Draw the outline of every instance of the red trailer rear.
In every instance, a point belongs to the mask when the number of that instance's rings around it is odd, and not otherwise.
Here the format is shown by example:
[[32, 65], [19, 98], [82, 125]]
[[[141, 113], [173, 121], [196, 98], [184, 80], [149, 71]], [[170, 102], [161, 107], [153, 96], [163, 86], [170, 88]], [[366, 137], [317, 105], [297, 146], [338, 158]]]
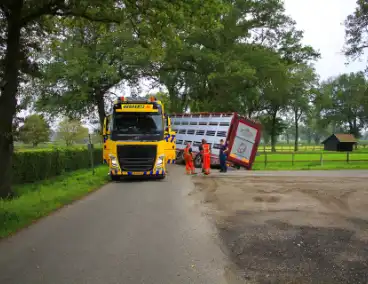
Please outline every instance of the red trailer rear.
[[261, 137], [261, 125], [252, 120], [236, 115], [234, 115], [228, 134], [227, 139], [229, 142], [229, 152], [228, 161], [236, 165], [244, 166], [246, 169], [250, 170], [254, 162], [257, 152]]

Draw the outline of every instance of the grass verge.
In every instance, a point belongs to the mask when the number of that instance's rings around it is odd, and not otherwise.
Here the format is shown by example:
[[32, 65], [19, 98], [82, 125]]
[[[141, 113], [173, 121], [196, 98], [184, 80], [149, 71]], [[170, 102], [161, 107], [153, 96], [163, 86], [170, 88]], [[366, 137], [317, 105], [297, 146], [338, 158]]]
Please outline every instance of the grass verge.
[[253, 168], [255, 170], [327, 170], [350, 169], [368, 169], [368, 152], [353, 152], [349, 153], [339, 152], [307, 152], [285, 153], [275, 152], [277, 153], [267, 153], [261, 152], [256, 158]]
[[91, 170], [80, 170], [62, 175], [52, 179], [31, 184], [27, 184], [16, 186], [15, 190], [19, 197], [10, 201], [0, 200], [0, 239], [6, 237], [24, 227], [29, 225], [40, 218], [45, 216], [59, 208], [76, 200], [97, 189], [108, 182], [107, 171], [106, 166], [100, 166], [95, 169], [95, 175], [92, 175]]

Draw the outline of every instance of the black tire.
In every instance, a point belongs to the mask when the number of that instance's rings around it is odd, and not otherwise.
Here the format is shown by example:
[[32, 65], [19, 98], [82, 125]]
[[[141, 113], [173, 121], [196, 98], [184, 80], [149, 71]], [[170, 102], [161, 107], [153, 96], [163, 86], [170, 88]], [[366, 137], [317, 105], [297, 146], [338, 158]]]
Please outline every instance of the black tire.
[[166, 175], [161, 176], [157, 177], [157, 180], [164, 180], [166, 177]]
[[184, 162], [184, 153], [183, 151], [179, 151], [176, 158], [176, 164], [183, 164]]
[[110, 174], [110, 177], [111, 181], [120, 181], [120, 176], [116, 175]]
[[196, 154], [198, 155], [194, 158], [194, 164], [195, 168], [201, 168], [202, 166], [202, 159], [200, 154]]

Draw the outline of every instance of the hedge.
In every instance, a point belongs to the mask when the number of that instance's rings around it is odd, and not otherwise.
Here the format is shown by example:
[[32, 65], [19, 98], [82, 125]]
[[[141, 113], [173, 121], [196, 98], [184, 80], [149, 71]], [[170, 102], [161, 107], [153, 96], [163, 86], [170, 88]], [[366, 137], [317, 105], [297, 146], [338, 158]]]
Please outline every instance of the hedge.
[[[32, 151], [16, 152], [14, 153], [13, 166], [13, 184], [19, 184], [28, 183], [46, 179], [57, 176], [63, 173], [91, 167], [90, 153], [86, 147], [84, 148], [69, 148], [45, 149]], [[95, 166], [96, 165], [102, 164], [102, 149], [96, 147], [93, 154]]]

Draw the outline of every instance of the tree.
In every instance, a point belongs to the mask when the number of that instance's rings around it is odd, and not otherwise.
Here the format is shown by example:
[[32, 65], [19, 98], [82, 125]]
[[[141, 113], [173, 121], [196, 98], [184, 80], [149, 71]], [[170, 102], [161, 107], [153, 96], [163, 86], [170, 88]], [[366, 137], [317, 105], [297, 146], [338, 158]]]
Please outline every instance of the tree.
[[[170, 99], [179, 111], [183, 111], [190, 101], [190, 110], [205, 111], [227, 111], [232, 110], [250, 116], [258, 116], [266, 107], [265, 98], [274, 98], [288, 92], [281, 92], [281, 84], [285, 88], [287, 79], [286, 72], [288, 64], [302, 63], [316, 56], [313, 49], [300, 43], [303, 33], [294, 28], [295, 23], [285, 15], [282, 3], [278, 1], [227, 1], [232, 8], [221, 16], [222, 28], [211, 31], [196, 31], [180, 35], [183, 39], [180, 45], [171, 45], [160, 68], [160, 80], [168, 89]], [[271, 85], [279, 89], [277, 94], [271, 95]], [[264, 96], [266, 87], [268, 95]]]
[[126, 24], [108, 24], [88, 22], [84, 19], [64, 19], [58, 21], [60, 26], [59, 34], [67, 34], [62, 38], [55, 38], [50, 45], [50, 53], [53, 59], [45, 68], [40, 86], [42, 90], [41, 96], [37, 103], [37, 109], [46, 112], [59, 113], [79, 119], [90, 114], [98, 113], [100, 123], [102, 126], [106, 110], [105, 101], [112, 103], [110, 89], [117, 86], [122, 82], [126, 81], [137, 83], [142, 67], [150, 61], [149, 50], [141, 46], [132, 29]]
[[319, 106], [314, 103], [306, 114], [302, 119], [304, 126], [301, 130], [301, 134], [304, 134], [308, 144], [312, 144], [312, 140], [317, 145], [321, 142], [322, 138], [329, 136], [330, 132], [329, 131], [329, 127], [331, 123], [326, 119], [322, 117], [322, 114]]
[[367, 124], [368, 120], [368, 99], [367, 92], [368, 82], [362, 71], [357, 73], [344, 74], [335, 78], [331, 78], [325, 82], [322, 82], [320, 92], [321, 94], [319, 99], [321, 102], [322, 116], [333, 124], [347, 126], [349, 133], [358, 138], [361, 136], [361, 132]]
[[310, 104], [312, 100], [312, 96], [314, 93], [317, 82], [317, 78], [313, 68], [307, 65], [303, 64], [299, 64], [290, 68], [290, 85], [291, 83], [290, 92], [290, 99], [288, 104], [293, 113], [293, 119], [295, 132], [295, 136], [294, 151], [298, 151], [299, 139], [299, 123], [303, 115], [306, 115], [310, 108]]
[[70, 146], [77, 142], [82, 140], [89, 137], [88, 136], [89, 131], [87, 128], [83, 127], [80, 121], [76, 120], [71, 120], [67, 118], [66, 118], [59, 123], [58, 132], [58, 138], [64, 141], [66, 145], [66, 146]]
[[293, 121], [293, 120], [288, 117], [287, 118], [285, 121], [286, 128], [285, 129], [283, 134], [284, 134], [288, 145], [289, 144], [290, 144], [291, 139], [295, 139], [295, 125]]
[[20, 128], [19, 132], [20, 140], [25, 143], [29, 143], [33, 145], [33, 147], [36, 147], [40, 143], [49, 141], [50, 135], [50, 128], [48, 124], [42, 116], [37, 114], [33, 114], [25, 118], [24, 125]]
[[354, 12], [348, 16], [345, 22], [345, 37], [346, 39], [345, 44], [346, 44], [344, 52], [347, 57], [353, 59], [353, 60], [361, 56], [364, 52], [364, 51], [368, 46], [368, 12], [367, 5], [366, 1], [358, 0], [356, 2], [357, 6]]
[[85, 1], [75, 1], [53, 0], [35, 1], [13, 0], [11, 1], [2, 1], [0, 8], [1, 50], [3, 59], [1, 63], [3, 68], [1, 75], [2, 82], [0, 88], [1, 93], [0, 102], [0, 198], [4, 198], [12, 196], [11, 184], [12, 172], [13, 138], [12, 127], [13, 129], [13, 120], [16, 114], [17, 106], [17, 94], [21, 74], [30, 74], [35, 75], [37, 70], [34, 61], [30, 60], [32, 51], [39, 50], [41, 38], [45, 36], [50, 29], [47, 20], [49, 16], [78, 16], [99, 21], [116, 21], [121, 15], [121, 9], [116, 4], [117, 1], [108, 0], [103, 2], [99, 0]]
[[[166, 0], [150, 1], [97, 0], [85, 1], [45, 0], [41, 1], [31, 0], [27, 1], [21, 0], [6, 0], [1, 2], [0, 8], [1, 50], [3, 68], [1, 73], [2, 81], [0, 88], [1, 93], [0, 104], [0, 198], [12, 196], [11, 184], [12, 172], [13, 138], [12, 127], [17, 108], [17, 93], [20, 80], [20, 72], [35, 75], [37, 70], [37, 64], [42, 60], [35, 60], [31, 56], [40, 51], [45, 41], [50, 39], [55, 27], [53, 20], [60, 17], [81, 18], [94, 22], [117, 23], [129, 21], [135, 30], [135, 36], [146, 39], [146, 44], [156, 46], [158, 41], [162, 46], [162, 38], [175, 38], [180, 27], [187, 23], [192, 24], [202, 17], [202, 22], [207, 24], [202, 29], [217, 23], [216, 13], [223, 10], [221, 0], [208, 0], [205, 5], [195, 0], [189, 1], [178, 1], [174, 2]], [[157, 37], [151, 37], [154, 33]]]
[[[153, 75], [150, 68], [152, 62], [157, 62], [163, 52], [165, 43], [176, 39], [172, 37], [174, 30], [181, 30], [188, 26], [192, 27], [193, 21], [198, 13], [205, 11], [208, 16], [204, 16], [211, 24], [211, 14], [221, 7], [219, 0], [208, 1], [208, 7], [201, 7], [196, 11], [192, 11], [193, 7], [180, 4], [170, 5], [165, 1], [149, 4], [146, 8], [156, 9], [156, 4], [162, 12], [143, 11], [144, 5], [138, 11], [134, 11], [134, 5], [128, 4], [132, 12], [130, 17], [123, 18], [119, 24], [111, 23], [107, 24], [87, 21], [86, 19], [60, 19], [56, 21], [59, 37], [54, 37], [49, 47], [51, 62], [44, 71], [44, 76], [49, 78], [48, 83], [44, 89], [41, 100], [38, 104], [39, 110], [61, 112], [68, 116], [79, 118], [85, 115], [97, 112], [102, 126], [106, 110], [105, 101], [111, 100], [111, 88], [116, 87], [123, 83], [127, 82], [132, 85], [137, 85], [140, 77]], [[192, 18], [188, 19], [187, 12], [192, 12]], [[173, 13], [179, 15], [178, 19], [174, 19]], [[136, 21], [131, 20], [138, 16]], [[186, 10], [174, 10], [182, 8]], [[139, 19], [139, 15], [144, 17]], [[165, 30], [165, 35], [161, 32]], [[186, 20], [177, 20], [183, 18]]]
[[275, 118], [268, 115], [265, 115], [260, 117], [260, 121], [262, 125], [262, 130], [264, 142], [267, 144], [271, 141], [271, 145], [272, 147], [271, 151], [274, 152], [276, 151], [275, 147], [277, 140], [278, 136], [282, 134], [285, 130], [287, 127], [287, 123], [280, 118], [278, 117]]

